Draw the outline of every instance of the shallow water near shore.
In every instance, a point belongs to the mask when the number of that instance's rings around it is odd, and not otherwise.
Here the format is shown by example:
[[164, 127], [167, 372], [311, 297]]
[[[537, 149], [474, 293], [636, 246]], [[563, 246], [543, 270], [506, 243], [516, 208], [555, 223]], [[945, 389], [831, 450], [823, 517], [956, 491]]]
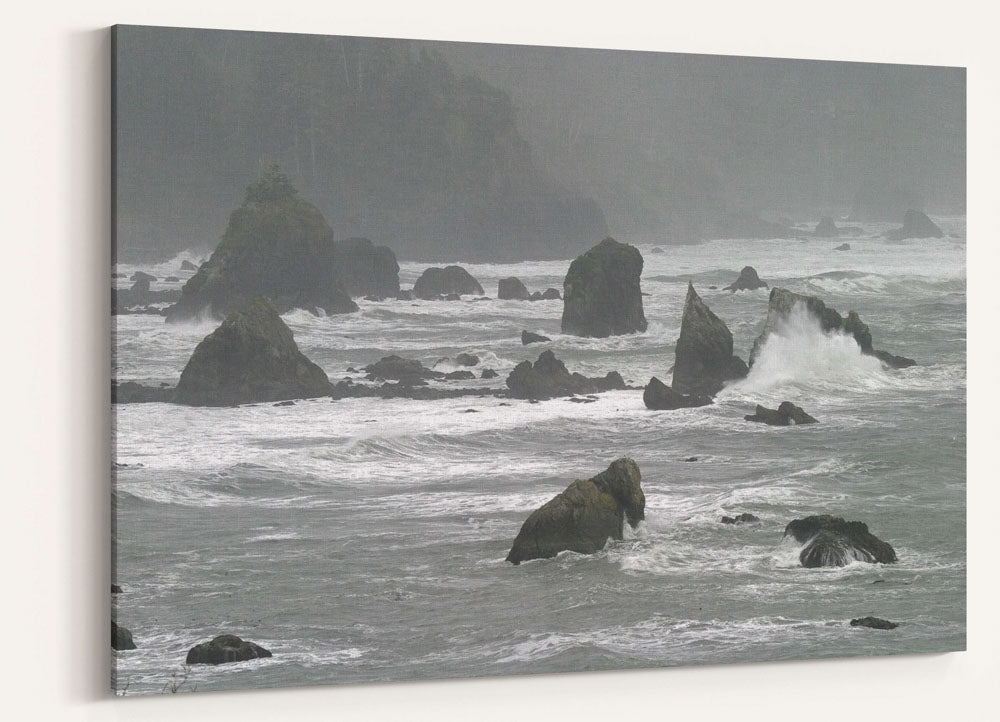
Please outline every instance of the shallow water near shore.
[[[313, 399], [285, 407], [191, 408], [161, 403], [115, 406], [115, 534], [117, 622], [132, 630], [138, 650], [114, 653], [116, 688], [131, 694], [162, 692], [182, 670], [187, 649], [220, 633], [234, 633], [272, 650], [274, 657], [240, 664], [191, 667], [181, 691], [552, 672], [956, 650], [965, 648], [966, 283], [964, 218], [935, 218], [949, 238], [890, 242], [878, 236], [887, 226], [867, 224], [846, 253], [832, 250], [845, 239], [718, 241], [662, 248], [643, 243], [646, 333], [591, 340], [559, 334], [562, 301], [359, 302], [360, 313], [325, 318], [297, 310], [284, 316], [302, 350], [335, 381], [391, 352], [449, 372], [458, 352], [475, 353], [499, 378], [442, 384], [500, 389], [513, 366], [551, 347], [570, 370], [596, 377], [617, 369], [629, 384], [642, 386], [654, 375], [669, 383], [688, 280], [733, 333], [737, 353], [745, 359], [767, 316], [768, 290], [725, 293], [743, 265], [753, 265], [767, 283], [818, 296], [842, 313], [855, 309], [871, 328], [875, 347], [916, 359], [917, 367], [890, 372], [846, 342], [801, 319], [769, 340], [749, 377], [722, 390], [713, 406], [669, 412], [647, 411], [640, 390], [600, 393], [594, 403], [470, 397], [442, 400]], [[594, 556], [567, 553], [514, 567], [503, 560], [526, 516], [577, 478], [589, 478], [623, 455], [637, 460], [647, 501], [645, 522]], [[120, 380], [175, 384], [194, 346], [216, 326], [213, 322], [167, 325], [157, 316], [115, 317], [115, 377]], [[781, 539], [784, 526], [793, 519], [821, 512], [861, 520], [897, 550], [898, 564], [803, 570], [796, 545]], [[532, 291], [561, 286], [570, 259], [502, 265], [463, 264], [493, 297], [500, 278], [516, 274]], [[758, 403], [772, 408], [787, 398], [821, 421], [815, 426], [776, 428], [743, 421]], [[849, 627], [849, 619], [872, 615], [901, 623], [892, 632]], [[428, 263], [401, 263], [401, 285], [410, 287]], [[722, 525], [718, 518], [745, 512], [761, 517], [758, 524]], [[552, 337], [551, 344], [521, 346], [522, 328]], [[176, 273], [178, 259], [147, 270], [161, 277]]]

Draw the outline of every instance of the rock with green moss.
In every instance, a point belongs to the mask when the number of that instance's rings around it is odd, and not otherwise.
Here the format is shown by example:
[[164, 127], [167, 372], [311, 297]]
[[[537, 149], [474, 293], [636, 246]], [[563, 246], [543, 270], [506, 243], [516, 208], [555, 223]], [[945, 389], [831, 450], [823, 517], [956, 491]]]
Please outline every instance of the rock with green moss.
[[300, 197], [285, 175], [274, 166], [256, 183], [248, 187], [244, 203], [233, 212], [220, 242], [211, 256], [184, 285], [180, 299], [167, 313], [167, 321], [181, 321], [207, 314], [219, 318], [224, 318], [249, 300], [261, 295], [266, 296], [280, 313], [297, 308], [336, 314], [359, 310], [345, 287], [337, 265], [338, 251], [333, 242], [333, 233], [320, 211], [313, 205]]
[[689, 282], [681, 325], [680, 336], [676, 345], [672, 386], [675, 391], [684, 394], [714, 395], [721, 389], [726, 381], [746, 377], [748, 367], [741, 359], [733, 354], [733, 337], [725, 323], [715, 315], [701, 299]]
[[870, 328], [863, 322], [855, 311], [850, 311], [846, 319], [834, 309], [829, 307], [818, 297], [799, 294], [783, 288], [775, 287], [770, 291], [768, 313], [763, 330], [754, 343], [750, 355], [749, 365], [752, 367], [768, 337], [786, 323], [796, 306], [804, 308], [808, 314], [816, 319], [823, 332], [842, 332], [854, 338], [863, 354], [876, 357], [884, 364], [892, 368], [905, 368], [917, 364], [914, 360], [873, 348]]
[[196, 406], [229, 406], [247, 403], [268, 402], [330, 395], [331, 386], [324, 371], [299, 351], [291, 331], [267, 299], [257, 298], [231, 313], [221, 325], [198, 344], [182, 373], [174, 395], [174, 402]]
[[579, 394], [591, 394], [611, 390], [618, 390], [628, 388], [618, 371], [611, 371], [604, 377], [589, 378], [577, 373], [570, 373], [563, 362], [557, 358], [551, 350], [546, 350], [540, 354], [536, 362], [525, 361], [517, 365], [508, 376], [506, 382], [511, 398], [542, 400]]
[[185, 664], [209, 664], [214, 665], [246, 661], [254, 659], [272, 657], [272, 652], [252, 642], [245, 641], [234, 635], [227, 634], [218, 636], [210, 641], [196, 645], [188, 652]]
[[531, 514], [523, 524], [506, 559], [516, 565], [527, 560], [552, 557], [563, 551], [591, 554], [602, 550], [609, 539], [622, 540], [625, 520], [634, 528], [644, 517], [645, 498], [641, 485], [640, 469], [633, 460], [623, 457], [612, 463], [607, 469], [591, 479], [574, 481], [565, 490]]
[[791, 521], [783, 534], [804, 545], [799, 556], [801, 565], [808, 568], [845, 566], [852, 561], [872, 563], [893, 563], [897, 561], [896, 553], [891, 545], [871, 534], [866, 524], [858, 521], [847, 521], [843, 518], [829, 515], [817, 515]]
[[640, 283], [643, 264], [642, 254], [634, 247], [608, 238], [575, 259], [571, 264], [564, 281], [564, 305], [561, 327], [563, 333], [587, 337], [605, 337], [646, 331], [647, 323], [644, 313]]

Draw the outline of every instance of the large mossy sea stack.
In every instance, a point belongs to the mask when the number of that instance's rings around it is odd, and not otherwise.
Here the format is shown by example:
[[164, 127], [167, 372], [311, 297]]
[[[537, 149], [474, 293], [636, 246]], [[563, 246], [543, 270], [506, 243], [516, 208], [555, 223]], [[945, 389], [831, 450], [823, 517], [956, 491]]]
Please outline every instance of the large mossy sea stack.
[[747, 365], [738, 357], [733, 354], [733, 337], [726, 324], [713, 313], [697, 294], [690, 281], [682, 318], [680, 334], [676, 347], [672, 386], [675, 391], [684, 394], [696, 394], [715, 395], [727, 381], [747, 376]]
[[873, 348], [870, 329], [855, 311], [850, 311], [846, 319], [817, 297], [798, 294], [783, 288], [776, 287], [771, 290], [767, 316], [763, 330], [755, 341], [750, 354], [749, 365], [752, 367], [764, 343], [771, 333], [775, 332], [791, 315], [796, 305], [801, 305], [810, 315], [816, 319], [824, 332], [841, 332], [853, 337], [863, 354], [876, 357], [884, 364], [892, 368], [905, 368], [917, 364], [914, 360]]
[[604, 337], [645, 331], [648, 325], [644, 314], [640, 284], [643, 262], [642, 254], [634, 247], [608, 238], [575, 259], [571, 264], [564, 281], [564, 305], [561, 327], [563, 333], [587, 337]]
[[174, 398], [177, 403], [198, 406], [229, 406], [247, 403], [276, 401], [324, 396], [330, 394], [331, 386], [324, 371], [299, 351], [291, 331], [267, 299], [259, 297], [230, 314], [220, 326], [198, 344], [181, 375]]
[[603, 549], [609, 539], [622, 540], [625, 520], [634, 528], [644, 518], [645, 498], [641, 486], [640, 470], [633, 460], [623, 457], [612, 463], [607, 469], [591, 479], [574, 481], [565, 490], [531, 514], [521, 527], [506, 560], [516, 565], [527, 560], [552, 557], [563, 551], [591, 554]]
[[254, 643], [245, 641], [234, 635], [220, 635], [208, 642], [199, 644], [188, 651], [185, 664], [209, 664], [214, 665], [246, 661], [254, 659], [272, 657], [272, 652]]
[[866, 524], [858, 521], [847, 521], [843, 518], [829, 515], [817, 515], [791, 521], [783, 534], [804, 545], [799, 556], [801, 565], [808, 568], [845, 566], [852, 561], [872, 563], [893, 563], [898, 560], [892, 546], [870, 533]]
[[358, 310], [344, 286], [335, 264], [335, 250], [332, 231], [318, 208], [300, 197], [288, 178], [273, 166], [258, 182], [248, 187], [244, 203], [233, 212], [220, 242], [211, 256], [185, 284], [180, 300], [167, 312], [167, 321], [181, 321], [207, 313], [217, 318], [223, 318], [247, 301], [261, 295], [267, 296], [278, 311], [283, 313], [293, 308], [320, 309], [329, 314], [350, 312]]

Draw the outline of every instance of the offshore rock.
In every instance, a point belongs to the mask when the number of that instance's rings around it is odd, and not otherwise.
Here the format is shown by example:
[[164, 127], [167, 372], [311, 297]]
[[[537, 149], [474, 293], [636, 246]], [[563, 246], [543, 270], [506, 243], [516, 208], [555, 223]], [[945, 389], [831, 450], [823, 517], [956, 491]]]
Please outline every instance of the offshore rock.
[[227, 406], [257, 402], [267, 402], [324, 396], [330, 393], [331, 387], [325, 372], [298, 350], [291, 331], [267, 299], [258, 298], [230, 314], [219, 327], [198, 344], [181, 375], [174, 398], [177, 403], [198, 406]]
[[530, 295], [526, 286], [517, 277], [508, 277], [500, 280], [498, 284], [498, 293], [497, 298], [503, 300], [528, 300]]
[[638, 466], [633, 460], [623, 457], [612, 463], [607, 469], [591, 479], [574, 481], [565, 490], [531, 514], [521, 528], [505, 560], [516, 565], [526, 560], [552, 557], [563, 551], [591, 554], [603, 549], [609, 539], [622, 540], [625, 520], [634, 528], [644, 517], [645, 498], [641, 486], [641, 476]]
[[571, 264], [564, 281], [564, 304], [561, 327], [563, 333], [587, 337], [603, 337], [646, 331], [647, 323], [643, 309], [640, 283], [643, 261], [641, 254], [635, 247], [606, 238], [599, 244], [575, 259]]
[[445, 374], [425, 367], [421, 362], [413, 359], [405, 359], [395, 355], [391, 355], [363, 368], [369, 380], [392, 380], [408, 386], [425, 385], [427, 379], [437, 379], [444, 378]]
[[841, 232], [834, 223], [833, 219], [827, 216], [822, 218], [815, 228], [813, 235], [817, 237], [825, 237], [823, 238], [838, 237], [841, 233]]
[[531, 294], [529, 299], [530, 301], [551, 300], [561, 300], [560, 292], [557, 289], [549, 287], [543, 292], [536, 291]]
[[695, 292], [690, 281], [682, 319], [680, 335], [676, 345], [672, 385], [675, 391], [685, 394], [696, 394], [713, 395], [721, 389], [726, 381], [746, 377], [747, 365], [733, 354], [733, 337], [726, 324], [714, 314]]
[[747, 266], [742, 269], [740, 274], [736, 281], [722, 289], [734, 292], [740, 290], [755, 290], [759, 288], [768, 288], [768, 284], [760, 279], [755, 269], [751, 266]]
[[131, 381], [120, 383], [112, 381], [111, 396], [113, 404], [170, 402], [174, 400], [175, 388], [171, 387], [150, 387]]
[[861, 618], [857, 618], [850, 620], [850, 627], [863, 627], [881, 630], [891, 630], [897, 628], [900, 624], [887, 620], [871, 616]]
[[760, 405], [756, 406], [755, 415], [746, 415], [744, 420], [778, 426], [785, 426], [818, 423], [816, 419], [808, 414], [801, 408], [788, 401], [783, 401], [776, 410], [768, 409]]
[[113, 619], [111, 622], [111, 647], [115, 650], [132, 650], [137, 648], [134, 642], [131, 632], [127, 628], [117, 625]]
[[350, 238], [338, 241], [333, 241], [327, 250], [332, 265], [344, 289], [353, 297], [373, 296], [382, 299], [396, 296], [400, 292], [398, 272], [399, 266], [394, 252], [388, 246], [377, 246], [366, 238]]
[[219, 635], [211, 641], [199, 644], [188, 651], [185, 664], [209, 664], [214, 665], [238, 662], [261, 658], [272, 657], [272, 652], [252, 642], [245, 641], [234, 635]]
[[682, 394], [664, 384], [657, 377], [652, 377], [645, 388], [643, 395], [643, 400], [646, 407], [652, 410], [673, 410], [683, 408], [690, 408], [708, 405], [713, 403], [711, 396], [705, 395], [688, 395]]
[[904, 215], [903, 224], [901, 228], [894, 229], [885, 234], [889, 240], [902, 240], [912, 238], [942, 238], [944, 234], [941, 229], [922, 212], [909, 208]]
[[557, 359], [551, 350], [543, 351], [533, 365], [530, 361], [521, 362], [513, 369], [506, 381], [511, 398], [542, 400], [579, 394], [591, 394], [609, 390], [627, 388], [620, 374], [615, 371], [610, 372], [603, 378], [587, 378], [578, 373], [570, 373], [563, 362]]
[[721, 517], [720, 521], [722, 524], [733, 525], [748, 523], [755, 523], [760, 522], [760, 519], [751, 513], [742, 513], [734, 517], [726, 516]]
[[198, 267], [190, 261], [185, 259], [181, 262], [180, 267], [180, 271], [197, 271]]
[[834, 248], [833, 250], [838, 251], [847, 251], [851, 250], [851, 246], [847, 243], [844, 243]]
[[784, 536], [793, 538], [798, 542], [805, 545], [800, 553], [800, 563], [806, 568], [845, 566], [853, 560], [870, 563], [895, 563], [897, 558], [893, 547], [870, 533], [866, 524], [856, 521], [847, 522], [841, 517], [818, 515], [792, 521], [786, 527]]
[[442, 268], [438, 267], [427, 268], [418, 279], [414, 285], [412, 291], [414, 297], [427, 300], [434, 300], [443, 296], [450, 300], [449, 296], [454, 297], [464, 295], [483, 295], [484, 291], [478, 281], [461, 266], [453, 265]]
[[528, 345], [534, 343], [538, 343], [550, 341], [552, 340], [548, 337], [525, 330], [522, 330], [521, 339], [523, 345]]

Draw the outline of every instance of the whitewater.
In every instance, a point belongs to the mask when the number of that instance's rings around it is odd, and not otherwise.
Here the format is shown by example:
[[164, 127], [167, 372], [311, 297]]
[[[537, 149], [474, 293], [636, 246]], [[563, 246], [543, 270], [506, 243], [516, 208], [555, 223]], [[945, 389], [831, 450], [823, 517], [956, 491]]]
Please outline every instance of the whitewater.
[[[966, 283], [965, 218], [935, 218], [946, 237], [892, 242], [880, 237], [887, 225], [865, 223], [863, 235], [846, 239], [720, 240], [680, 246], [641, 243], [646, 333], [592, 340], [560, 334], [561, 301], [496, 301], [497, 280], [516, 275], [532, 290], [560, 287], [570, 259], [512, 264], [463, 264], [480, 282], [492, 301], [359, 301], [360, 313], [327, 317], [296, 310], [283, 316], [301, 349], [335, 382], [385, 355], [396, 354], [451, 372], [457, 353], [474, 353], [500, 377], [458, 384], [502, 389], [508, 371], [550, 346], [570, 370], [596, 377], [617, 369], [629, 384], [641, 387], [654, 375], [669, 383], [688, 280], [733, 333], [737, 354], [746, 359], [767, 315], [768, 290], [725, 292], [743, 265], [753, 265], [768, 284], [819, 297], [843, 314], [855, 309], [871, 329], [876, 347], [917, 360], [915, 368], [888, 371], [845, 336], [824, 334], [802, 313], [769, 338], [748, 377], [726, 387], [709, 407], [655, 412], [644, 408], [641, 390], [601, 393], [592, 404], [558, 399], [537, 403], [486, 396], [441, 400], [313, 399], [282, 407], [195, 408], [163, 404], [133, 404], [114, 407], [114, 553], [117, 621], [132, 631], [139, 649], [114, 654], [115, 686], [129, 694], [162, 692], [175, 675], [188, 674], [182, 691], [574, 671], [957, 650], [965, 647]], [[647, 501], [645, 522], [594, 556], [567, 553], [514, 567], [503, 560], [526, 516], [577, 478], [589, 478], [623, 455], [637, 460]], [[114, 317], [114, 377], [173, 386], [195, 346], [216, 323], [165, 324], [158, 316]], [[805, 570], [781, 532], [790, 520], [822, 512], [862, 521], [897, 550], [898, 564]], [[271, 649], [272, 659], [182, 670], [188, 648], [222, 633], [233, 633]], [[821, 422], [805, 427], [774, 428], [742, 420], [758, 403], [772, 408], [790, 399]], [[179, 288], [191, 274], [178, 272], [180, 261], [204, 256], [188, 252], [156, 266], [119, 264], [121, 288], [136, 269], [181, 280], [153, 283], [153, 290]], [[850, 628], [848, 620], [870, 614], [902, 623], [892, 632]], [[407, 289], [429, 264], [405, 261], [399, 279]], [[746, 512], [760, 516], [760, 524], [728, 526], [718, 518]], [[522, 329], [551, 336], [552, 344], [522, 347]], [[851, 251], [832, 250], [847, 239]]]

